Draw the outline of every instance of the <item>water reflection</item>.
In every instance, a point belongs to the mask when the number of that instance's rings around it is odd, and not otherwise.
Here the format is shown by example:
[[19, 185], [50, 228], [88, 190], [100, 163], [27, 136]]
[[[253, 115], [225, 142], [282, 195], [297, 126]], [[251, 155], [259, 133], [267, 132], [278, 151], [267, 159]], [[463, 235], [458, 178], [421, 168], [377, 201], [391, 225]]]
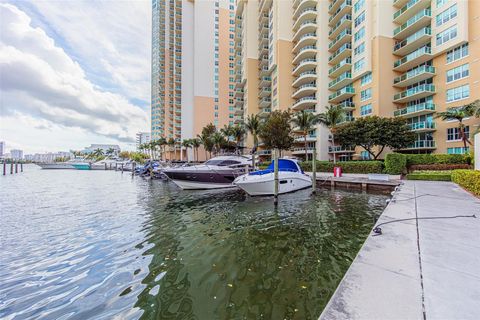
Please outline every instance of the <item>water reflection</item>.
[[309, 190], [281, 196], [278, 208], [274, 208], [272, 198], [253, 198], [235, 190], [219, 191], [182, 191], [170, 183], [139, 179], [113, 172], [45, 171], [31, 169], [20, 175], [3, 179], [10, 186], [0, 190], [2, 209], [0, 264], [0, 318], [13, 319], [45, 318], [50, 319], [208, 319], [317, 319], [364, 240], [373, 223], [372, 217], [383, 210], [386, 196], [324, 189], [312, 198]]

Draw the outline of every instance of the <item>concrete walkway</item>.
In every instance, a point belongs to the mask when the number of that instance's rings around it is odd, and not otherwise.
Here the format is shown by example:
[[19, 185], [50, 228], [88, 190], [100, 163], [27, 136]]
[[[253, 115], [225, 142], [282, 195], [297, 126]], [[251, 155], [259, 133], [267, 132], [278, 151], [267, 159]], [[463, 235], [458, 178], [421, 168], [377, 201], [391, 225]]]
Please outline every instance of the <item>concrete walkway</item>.
[[381, 226], [382, 234], [377, 236], [370, 235], [320, 317], [321, 320], [341, 319], [480, 319], [480, 200], [465, 191], [452, 182], [404, 181], [376, 224], [399, 219], [411, 218], [440, 217], [476, 214], [477, 218], [433, 219], [423, 219], [391, 223]]

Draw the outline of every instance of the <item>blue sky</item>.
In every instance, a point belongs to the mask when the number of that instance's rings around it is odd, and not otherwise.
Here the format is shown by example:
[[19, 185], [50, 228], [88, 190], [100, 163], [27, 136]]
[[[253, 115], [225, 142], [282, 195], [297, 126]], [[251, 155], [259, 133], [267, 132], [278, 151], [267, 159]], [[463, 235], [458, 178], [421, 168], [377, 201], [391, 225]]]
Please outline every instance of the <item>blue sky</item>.
[[0, 39], [0, 88], [2, 92], [0, 103], [0, 139], [6, 142], [8, 148], [21, 148], [27, 153], [76, 149], [81, 149], [91, 143], [118, 143], [125, 149], [132, 149], [135, 132], [149, 130], [150, 62], [150, 1], [0, 1], [2, 35]]

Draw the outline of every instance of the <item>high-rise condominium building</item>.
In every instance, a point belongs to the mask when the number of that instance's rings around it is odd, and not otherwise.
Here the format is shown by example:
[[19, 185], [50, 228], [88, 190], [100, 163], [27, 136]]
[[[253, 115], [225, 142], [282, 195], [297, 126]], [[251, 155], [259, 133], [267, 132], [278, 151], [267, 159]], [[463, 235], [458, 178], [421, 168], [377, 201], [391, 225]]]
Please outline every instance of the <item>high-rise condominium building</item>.
[[[435, 113], [449, 108], [463, 105], [480, 98], [480, 0], [337, 0], [328, 1], [302, 0], [262, 1], [238, 0], [236, 15], [236, 72], [237, 122], [250, 114], [266, 115], [272, 110], [289, 108], [293, 111], [306, 110], [317, 113], [324, 112], [327, 105], [342, 105], [346, 112], [345, 121], [352, 121], [356, 118], [372, 115], [405, 118], [416, 135], [415, 143], [401, 151], [411, 153], [462, 153], [466, 151], [459, 137], [458, 122], [435, 119]], [[318, 159], [332, 159], [335, 153], [338, 159], [369, 158], [368, 153], [361, 148], [346, 150], [330, 142], [328, 130], [320, 125], [308, 135], [308, 154], [316, 146]], [[305, 152], [303, 139], [297, 137], [293, 154], [302, 156]], [[466, 130], [470, 135], [479, 123], [478, 119], [465, 119]]]
[[[235, 106], [234, 97], [235, 81], [234, 68], [235, 0], [152, 0], [152, 68], [151, 105], [151, 129], [153, 141], [164, 136], [167, 140], [173, 139], [178, 142], [195, 137], [205, 125], [211, 123], [219, 128], [234, 123]], [[185, 157], [184, 152], [170, 153], [175, 158]]]

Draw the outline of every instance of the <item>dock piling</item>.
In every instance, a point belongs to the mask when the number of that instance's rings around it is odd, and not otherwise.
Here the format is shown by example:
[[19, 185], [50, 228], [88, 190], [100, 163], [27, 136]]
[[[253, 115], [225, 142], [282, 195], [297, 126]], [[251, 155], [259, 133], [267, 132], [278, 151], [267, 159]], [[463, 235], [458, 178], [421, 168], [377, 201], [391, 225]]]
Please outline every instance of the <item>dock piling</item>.
[[275, 147], [273, 156], [274, 158], [274, 205], [277, 206], [278, 204], [278, 198], [279, 186], [278, 167], [278, 148], [277, 150]]
[[6, 175], [6, 161], [4, 161], [3, 164], [3, 175]]
[[23, 163], [20, 164], [21, 168], [21, 172], [23, 172]]
[[18, 161], [16, 161], [15, 164], [15, 173], [18, 173]]
[[10, 167], [10, 174], [13, 174], [13, 165], [14, 167], [13, 161], [9, 164], [11, 164]]
[[124, 165], [122, 162], [121, 167], [121, 172], [123, 175], [124, 169]]
[[313, 150], [312, 165], [312, 193], [315, 194], [316, 192], [316, 149], [314, 146]]
[[136, 162], [133, 162], [132, 165], [132, 178], [134, 175], [136, 166]]
[[119, 170], [118, 169], [118, 163], [115, 163], [115, 171]]

